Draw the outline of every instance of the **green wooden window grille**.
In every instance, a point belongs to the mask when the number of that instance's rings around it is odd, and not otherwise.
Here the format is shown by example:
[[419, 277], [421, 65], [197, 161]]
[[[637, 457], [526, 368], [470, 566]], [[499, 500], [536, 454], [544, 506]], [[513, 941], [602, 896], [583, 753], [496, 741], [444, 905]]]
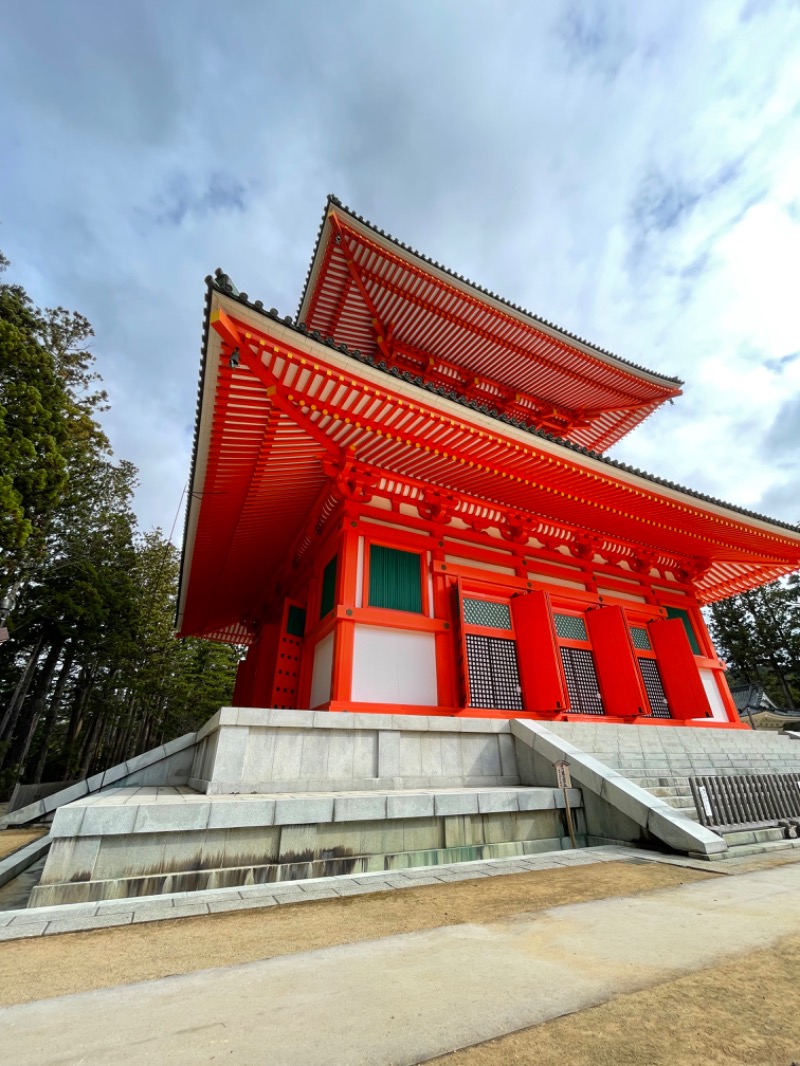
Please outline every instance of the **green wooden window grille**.
[[582, 641], [588, 641], [588, 637], [584, 619], [578, 616], [559, 614], [555, 614], [554, 617], [556, 630], [559, 637], [563, 639]]
[[306, 615], [306, 610], [295, 605], [290, 605], [288, 609], [286, 629], [288, 635], [303, 638], [305, 633]]
[[467, 598], [463, 599], [464, 615], [464, 620], [466, 624], [507, 630], [511, 630], [511, 613], [508, 605]]
[[323, 572], [320, 614], [320, 620], [328, 614], [334, 609], [337, 572], [337, 556], [334, 556], [325, 567]]
[[679, 608], [671, 607], [667, 607], [667, 617], [670, 619], [677, 618], [681, 620], [686, 631], [693, 654], [698, 656], [703, 654], [700, 647], [698, 640], [693, 628], [689, 614], [686, 610]]
[[652, 650], [648, 632], [645, 627], [631, 626], [630, 631], [633, 645], [636, 649], [646, 651]]
[[369, 606], [379, 607], [418, 613], [422, 613], [421, 574], [421, 556], [416, 553], [371, 544], [369, 562]]

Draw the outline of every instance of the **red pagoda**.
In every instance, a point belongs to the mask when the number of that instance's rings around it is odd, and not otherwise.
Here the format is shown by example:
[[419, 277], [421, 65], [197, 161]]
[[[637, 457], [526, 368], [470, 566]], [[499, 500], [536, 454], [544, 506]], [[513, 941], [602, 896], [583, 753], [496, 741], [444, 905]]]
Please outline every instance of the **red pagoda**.
[[236, 706], [481, 717], [516, 717], [732, 727], [740, 722], [699, 607], [787, 574], [800, 567], [800, 530], [659, 479], [607, 458], [603, 452], [680, 391], [681, 382], [634, 365], [502, 300], [395, 241], [330, 197], [297, 316], [284, 319], [238, 292], [224, 273], [208, 279], [202, 371], [178, 613], [178, 633], [248, 646], [233, 695]]

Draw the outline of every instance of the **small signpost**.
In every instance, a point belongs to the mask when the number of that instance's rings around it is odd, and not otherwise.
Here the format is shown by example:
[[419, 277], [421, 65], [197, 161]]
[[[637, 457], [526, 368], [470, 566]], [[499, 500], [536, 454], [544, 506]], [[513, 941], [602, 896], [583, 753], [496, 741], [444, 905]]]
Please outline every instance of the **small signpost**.
[[705, 813], [709, 819], [713, 819], [713, 812], [706, 787], [701, 784], [698, 789]]
[[572, 786], [571, 777], [569, 768], [570, 764], [567, 760], [560, 760], [554, 764], [556, 772], [557, 784], [563, 791], [566, 816], [571, 845], [574, 850], [577, 847], [575, 837], [572, 815], [569, 800], [569, 790]]

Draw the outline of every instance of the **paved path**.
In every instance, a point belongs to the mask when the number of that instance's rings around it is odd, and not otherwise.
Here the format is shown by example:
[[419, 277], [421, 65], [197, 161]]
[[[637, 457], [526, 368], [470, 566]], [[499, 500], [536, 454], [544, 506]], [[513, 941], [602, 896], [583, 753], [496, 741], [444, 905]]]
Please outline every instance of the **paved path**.
[[22, 1066], [80, 1063], [84, 1066], [162, 1066], [196, 1066], [197, 1062], [289, 1066], [402, 1066], [553, 1018], [768, 945], [797, 930], [796, 903], [800, 889], [799, 864], [757, 873], [724, 877], [652, 893], [560, 907], [495, 923], [455, 926], [29, 1004], [0, 1011], [4, 1060]]

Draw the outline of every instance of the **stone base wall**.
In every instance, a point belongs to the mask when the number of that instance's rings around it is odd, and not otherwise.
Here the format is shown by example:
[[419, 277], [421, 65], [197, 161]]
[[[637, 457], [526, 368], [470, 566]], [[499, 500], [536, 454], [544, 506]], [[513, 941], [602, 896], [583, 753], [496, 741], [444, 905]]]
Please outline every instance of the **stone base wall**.
[[447, 718], [416, 715], [343, 714], [325, 712], [224, 708], [198, 732], [189, 786], [206, 794], [221, 794], [508, 786], [519, 784], [514, 742], [508, 720]]
[[[59, 838], [53, 842], [41, 883], [34, 891], [29, 906], [41, 906], [226, 887], [373, 871], [396, 871], [413, 867], [522, 855], [570, 847], [561, 795], [552, 793], [548, 809], [528, 810], [309, 824], [274, 825]], [[573, 813], [579, 846], [587, 844], [580, 808]], [[579, 793], [573, 792], [572, 796], [577, 808]]]

